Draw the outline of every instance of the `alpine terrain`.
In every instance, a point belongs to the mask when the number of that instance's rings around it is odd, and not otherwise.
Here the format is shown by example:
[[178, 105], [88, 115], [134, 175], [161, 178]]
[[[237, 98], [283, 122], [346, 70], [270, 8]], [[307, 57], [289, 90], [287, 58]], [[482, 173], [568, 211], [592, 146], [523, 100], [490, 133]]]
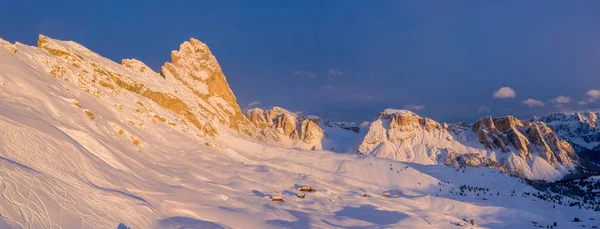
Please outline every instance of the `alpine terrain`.
[[324, 120], [314, 116], [303, 116], [281, 108], [242, 110], [217, 60], [207, 45], [193, 38], [181, 44], [178, 50], [171, 52], [171, 59], [156, 72], [138, 59], [124, 59], [118, 64], [72, 41], [62, 41], [40, 35], [36, 46], [0, 41], [0, 228], [463, 228], [568, 228], [600, 226], [600, 179], [586, 163], [592, 152], [598, 155], [600, 130], [597, 113], [556, 114], [530, 120], [519, 120], [514, 117], [484, 117], [473, 123], [440, 123], [407, 110], [385, 109], [368, 126]]

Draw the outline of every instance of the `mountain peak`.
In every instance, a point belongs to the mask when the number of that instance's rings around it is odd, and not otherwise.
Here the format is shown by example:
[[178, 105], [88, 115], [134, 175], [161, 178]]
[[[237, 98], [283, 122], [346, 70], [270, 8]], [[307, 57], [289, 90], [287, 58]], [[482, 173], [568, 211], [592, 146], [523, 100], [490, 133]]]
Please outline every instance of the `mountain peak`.
[[182, 43], [179, 50], [171, 52], [172, 63], [166, 62], [161, 68], [161, 74], [168, 79], [174, 79], [182, 83], [198, 97], [223, 110], [229, 117], [228, 126], [234, 129], [239, 129], [239, 124], [246, 125], [250, 123], [244, 116], [236, 100], [236, 98], [229, 86], [219, 64], [207, 45], [192, 37], [190, 40]]
[[410, 110], [402, 109], [398, 109], [388, 108], [381, 112], [380, 112], [379, 116], [382, 118], [388, 118], [392, 116], [405, 116], [414, 117], [418, 117], [420, 116]]

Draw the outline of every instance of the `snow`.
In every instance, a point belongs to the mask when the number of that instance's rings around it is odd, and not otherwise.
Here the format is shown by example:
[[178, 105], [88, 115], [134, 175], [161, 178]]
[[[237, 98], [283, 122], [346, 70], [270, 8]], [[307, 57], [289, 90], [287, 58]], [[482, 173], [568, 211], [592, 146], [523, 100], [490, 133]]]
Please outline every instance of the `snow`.
[[418, 115], [411, 111], [408, 110], [388, 108], [387, 109], [383, 109], [385, 110], [379, 114], [384, 115], [390, 115], [397, 114], [403, 116], [418, 116]]
[[[558, 163], [550, 164], [533, 151], [526, 158], [519, 156], [520, 151], [511, 145], [506, 145], [509, 152], [503, 152], [487, 148], [478, 141], [477, 133], [472, 130], [472, 125], [466, 124], [451, 124], [446, 128], [441, 124], [429, 119], [423, 118], [409, 111], [392, 109], [385, 109], [378, 118], [369, 125], [357, 150], [363, 154], [404, 162], [408, 162], [431, 165], [436, 164], [453, 164], [448, 156], [449, 151], [455, 152], [452, 157], [463, 155], [477, 155], [485, 164], [487, 160], [492, 160], [501, 164], [512, 172], [517, 173], [523, 177], [530, 179], [536, 179], [550, 181], [557, 181], [573, 171], [575, 165], [568, 163], [562, 164]], [[412, 117], [404, 123], [391, 128], [391, 120], [387, 115], [399, 115], [403, 117]], [[514, 132], [523, 135], [518, 130]], [[488, 138], [489, 143], [493, 140]]]
[[[474, 220], [474, 228], [528, 228], [534, 220], [545, 226], [555, 221], [565, 228], [580, 226], [570, 221], [576, 216], [585, 219], [598, 216], [595, 212], [560, 205], [553, 208], [551, 203], [510, 193], [537, 192], [521, 180], [493, 169], [477, 168], [457, 169], [437, 164], [426, 165], [400, 162], [381, 158], [319, 150], [301, 150], [269, 145], [242, 134], [224, 129], [213, 138], [200, 135], [178, 115], [141, 96], [122, 90], [118, 95], [102, 87], [80, 87], [74, 78], [58, 79], [48, 75], [46, 61], [68, 66], [63, 60], [32, 47], [17, 45], [19, 51], [15, 54], [0, 46], [0, 110], [0, 227], [35, 228], [115, 228], [121, 223], [131, 228], [179, 228], [183, 227], [236, 228], [335, 228], [358, 227], [385, 228], [453, 228], [455, 223], [465, 223], [463, 219]], [[187, 90], [180, 85], [165, 81], [157, 74], [152, 78], [139, 74], [131, 78], [157, 90]], [[71, 42], [61, 43], [81, 51], [85, 58], [109, 67], [118, 72], [132, 72]], [[457, 195], [460, 184], [489, 188], [492, 195], [485, 200], [471, 192], [466, 196]], [[306, 199], [297, 198], [297, 186], [311, 185], [317, 191], [306, 193]], [[342, 137], [337, 141], [341, 147], [352, 142], [359, 133]], [[429, 152], [427, 157], [417, 157], [412, 161], [425, 162], [440, 152]], [[282, 196], [286, 202], [272, 202], [270, 196]], [[399, 198], [386, 198], [381, 195], [387, 191]], [[96, 119], [88, 118], [83, 109], [93, 112]], [[155, 119], [154, 114], [166, 118], [165, 122]], [[131, 138], [137, 138], [142, 144], [135, 144]], [[534, 168], [547, 166], [541, 163]]]

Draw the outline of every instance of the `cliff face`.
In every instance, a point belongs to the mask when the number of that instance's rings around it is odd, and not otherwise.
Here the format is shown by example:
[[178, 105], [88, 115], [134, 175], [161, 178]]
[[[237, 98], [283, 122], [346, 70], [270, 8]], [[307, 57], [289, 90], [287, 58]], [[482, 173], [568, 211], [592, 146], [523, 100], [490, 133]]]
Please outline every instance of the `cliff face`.
[[[162, 109], [145, 109], [133, 108], [141, 113], [147, 112], [146, 116], [168, 124], [179, 130], [192, 132], [209, 142], [222, 131], [228, 129], [252, 136], [256, 134], [256, 127], [243, 115], [234, 95], [226, 81], [225, 77], [216, 59], [205, 44], [193, 38], [181, 44], [180, 50], [171, 52], [172, 63], [165, 63], [161, 70], [162, 75], [155, 72], [141, 61], [133, 59], [124, 59], [120, 65], [100, 56], [75, 42], [56, 40], [40, 35], [38, 42], [38, 49], [45, 51], [48, 55], [35, 56], [36, 60], [44, 66], [52, 77], [77, 84], [79, 88], [99, 98], [114, 97], [120, 97], [122, 103], [114, 105], [121, 108], [139, 104], [149, 104], [156, 105]], [[171, 112], [177, 115], [174, 119], [165, 119], [163, 112]], [[145, 121], [132, 119], [126, 120], [133, 123], [142, 123]], [[117, 109], [116, 113], [128, 113]]]
[[568, 142], [559, 139], [553, 131], [547, 127], [545, 123], [537, 121], [528, 121], [522, 122], [511, 116], [499, 118], [493, 119], [490, 117], [486, 117], [473, 124], [473, 130], [477, 135], [479, 142], [483, 144], [488, 150], [498, 150], [504, 153], [508, 152], [513, 148], [519, 153], [518, 156], [532, 160], [534, 156], [539, 156], [551, 164], [561, 163], [562, 164], [572, 164], [578, 159], [573, 149]]
[[548, 127], [552, 129], [561, 139], [564, 139], [580, 147], [590, 150], [596, 149], [600, 152], [600, 113], [592, 112], [580, 112], [576, 113], [558, 113], [552, 114], [535, 119], [537, 120], [546, 123]]
[[284, 146], [301, 148], [306, 149], [322, 149], [322, 140], [325, 133], [319, 125], [319, 120], [309, 119], [303, 117], [299, 117], [295, 114], [279, 107], [274, 107], [269, 110], [264, 110], [257, 108], [252, 109], [247, 111], [247, 116], [250, 121], [261, 130], [261, 133], [269, 139]]
[[405, 161], [427, 164], [443, 163], [455, 166], [490, 166], [497, 167], [526, 178], [537, 179], [559, 178], [577, 165], [579, 160], [573, 149], [569, 143], [559, 139], [555, 133], [542, 122], [536, 121], [521, 121], [511, 116], [498, 118], [486, 117], [472, 124], [459, 123], [455, 124], [441, 124], [428, 118], [423, 118], [410, 111], [388, 109], [380, 114], [376, 120], [370, 125], [363, 140], [358, 148], [359, 153]]
[[172, 51], [171, 56], [172, 62], [163, 64], [161, 70], [162, 75], [168, 80], [170, 79], [179, 81], [199, 99], [203, 100], [211, 107], [204, 107], [212, 111], [219, 119], [222, 123], [234, 129], [247, 132], [251, 129], [249, 121], [245, 118], [236, 100], [236, 98], [229, 86], [219, 64], [207, 45], [193, 38], [181, 44], [179, 51]]

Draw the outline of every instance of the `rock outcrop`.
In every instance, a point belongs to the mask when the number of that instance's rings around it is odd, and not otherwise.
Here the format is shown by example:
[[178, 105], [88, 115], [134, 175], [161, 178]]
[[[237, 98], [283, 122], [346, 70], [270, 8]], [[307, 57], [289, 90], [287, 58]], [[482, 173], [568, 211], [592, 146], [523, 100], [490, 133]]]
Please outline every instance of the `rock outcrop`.
[[295, 114], [279, 107], [274, 107], [269, 110], [265, 110], [258, 108], [251, 109], [247, 111], [247, 116], [250, 121], [261, 130], [262, 135], [266, 136], [268, 140], [272, 140], [284, 146], [301, 148], [306, 149], [322, 149], [322, 139], [325, 133], [319, 125], [319, 119], [310, 119], [303, 117], [299, 117]]
[[534, 120], [544, 122], [560, 139], [564, 139], [570, 143], [578, 154], [587, 159], [588, 159], [600, 164], [600, 112], [578, 112], [576, 113], [556, 113], [534, 119]]
[[244, 116], [236, 100], [236, 98], [229, 86], [219, 64], [207, 45], [192, 37], [189, 42], [187, 41], [180, 45], [179, 51], [172, 51], [171, 54], [172, 63], [166, 62], [161, 69], [161, 74], [167, 79], [172, 78], [179, 81], [184, 85], [198, 97], [204, 100], [218, 111], [223, 111], [228, 120], [222, 120], [223, 123], [234, 129], [250, 133], [251, 128], [248, 121]]
[[412, 112], [405, 110], [385, 109], [375, 121], [371, 123], [358, 149], [358, 154], [367, 154], [402, 161], [414, 162], [424, 164], [433, 164], [442, 163], [454, 166], [493, 166], [525, 178], [538, 179], [558, 179], [571, 170], [578, 164], [578, 158], [570, 144], [558, 138], [556, 134], [542, 122], [536, 121], [521, 121], [511, 116], [497, 118], [485, 117], [472, 124], [461, 123], [453, 124], [441, 124], [428, 118], [421, 117]]
[[536, 121], [521, 121], [512, 116], [497, 118], [486, 117], [478, 121], [473, 124], [473, 131], [477, 134], [479, 142], [485, 146], [488, 150], [498, 150], [504, 153], [507, 153], [514, 149], [518, 152], [520, 157], [531, 160], [534, 155], [540, 156], [551, 164], [559, 163], [566, 164], [572, 164], [574, 160], [577, 160], [577, 156], [568, 142], [558, 139], [555, 133], [542, 122]]
[[565, 139], [573, 144], [577, 144], [577, 145], [591, 150], [600, 146], [600, 113], [590, 112], [579, 112], [577, 113], [556, 113], [534, 119], [535, 120], [543, 122], [557, 134], [561, 139]]
[[[74, 42], [56, 40], [40, 35], [38, 42], [38, 48], [45, 51], [51, 56], [59, 58], [38, 58], [41, 63], [45, 65], [50, 75], [56, 78], [75, 83], [83, 90], [92, 94], [97, 97], [106, 97], [109, 93], [113, 97], [122, 97], [132, 94], [139, 98], [127, 102], [134, 105], [138, 100], [142, 104], [153, 103], [181, 117], [174, 120], [167, 120], [163, 118], [165, 114], [158, 114], [159, 110], [152, 110], [149, 115], [178, 129], [182, 126], [193, 126], [198, 135], [213, 137], [219, 134], [220, 129], [230, 129], [249, 135], [254, 135], [256, 128], [242, 113], [217, 61], [206, 45], [195, 39], [183, 43], [178, 51], [171, 52], [172, 63], [166, 63], [161, 69], [162, 75], [155, 72], [141, 61], [134, 59], [124, 59], [120, 65], [101, 56]], [[120, 108], [129, 104], [119, 104]], [[183, 129], [190, 132], [189, 127]], [[129, 122], [136, 123], [135, 119]]]

